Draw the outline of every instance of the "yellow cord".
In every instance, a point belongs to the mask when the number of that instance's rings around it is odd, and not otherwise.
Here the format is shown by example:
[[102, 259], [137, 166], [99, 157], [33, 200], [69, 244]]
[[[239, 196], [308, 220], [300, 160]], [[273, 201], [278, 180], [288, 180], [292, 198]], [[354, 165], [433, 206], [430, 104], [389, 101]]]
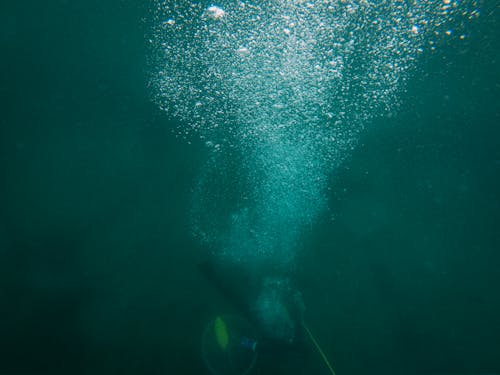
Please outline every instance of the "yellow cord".
[[329, 370], [332, 375], [336, 375], [336, 374], [331, 365], [328, 359], [311, 332], [307, 326], [306, 325], [304, 321], [302, 321], [302, 324], [309, 337], [318, 351]]

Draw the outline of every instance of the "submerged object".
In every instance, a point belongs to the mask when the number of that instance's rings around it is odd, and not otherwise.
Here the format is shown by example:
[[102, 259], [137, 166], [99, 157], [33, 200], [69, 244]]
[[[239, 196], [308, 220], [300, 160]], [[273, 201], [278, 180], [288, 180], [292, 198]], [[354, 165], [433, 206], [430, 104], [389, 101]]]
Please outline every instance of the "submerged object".
[[[245, 278], [244, 272], [238, 272], [232, 273], [214, 266], [213, 262], [207, 261], [199, 264], [199, 268], [202, 273], [233, 305], [241, 314], [255, 325], [251, 325], [245, 318], [237, 316], [218, 316], [206, 326], [202, 339], [202, 354], [206, 365], [213, 374], [249, 374], [257, 358], [257, 348], [263, 358], [271, 356], [273, 360], [276, 352], [285, 349], [295, 350], [299, 349], [303, 342], [300, 336], [302, 330], [311, 342], [329, 371], [332, 375], [336, 374], [329, 360], [304, 320], [305, 307], [301, 293], [291, 287], [286, 280], [271, 278], [267, 278], [263, 281], [257, 297], [251, 292], [249, 297], [244, 295], [249, 286], [244, 282]], [[257, 335], [261, 341], [256, 340]]]
[[205, 364], [212, 374], [217, 375], [245, 375], [250, 373], [256, 363], [258, 342], [256, 338], [256, 333], [251, 324], [241, 317], [232, 315], [218, 316], [207, 324], [202, 337], [202, 356]]

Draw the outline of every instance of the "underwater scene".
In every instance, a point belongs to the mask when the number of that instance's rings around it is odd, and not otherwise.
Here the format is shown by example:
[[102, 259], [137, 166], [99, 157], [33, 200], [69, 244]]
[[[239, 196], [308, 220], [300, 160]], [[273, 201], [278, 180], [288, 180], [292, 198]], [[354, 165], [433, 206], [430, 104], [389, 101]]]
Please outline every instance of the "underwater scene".
[[500, 375], [500, 3], [487, 0], [240, 0], [54, 1], [6, 2], [0, 6], [1, 94], [0, 141], [0, 375], [69, 374], [193, 374], [202, 375], [359, 374]]

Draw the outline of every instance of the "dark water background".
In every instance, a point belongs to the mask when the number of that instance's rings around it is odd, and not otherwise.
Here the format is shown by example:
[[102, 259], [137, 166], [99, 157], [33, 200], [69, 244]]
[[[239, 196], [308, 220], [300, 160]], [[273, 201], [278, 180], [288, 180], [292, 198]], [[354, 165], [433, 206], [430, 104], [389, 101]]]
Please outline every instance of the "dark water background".
[[[200, 144], [177, 140], [170, 130], [173, 125], [151, 102], [147, 81], [147, 2], [89, 0], [85, 1], [53, 1], [3, 2], [0, 6], [0, 374], [207, 374], [200, 357], [200, 337], [204, 324], [217, 313], [231, 312], [233, 307], [199, 275], [195, 265], [206, 256], [189, 234], [189, 211], [192, 188], [207, 156]], [[489, 2], [479, 21], [471, 25], [467, 43], [442, 47], [436, 53], [424, 55], [399, 109], [392, 117], [377, 118], [364, 134], [359, 146], [332, 178], [331, 211], [319, 220], [303, 249], [297, 280], [307, 304], [307, 321], [333, 362], [338, 374], [500, 373], [500, 100], [498, 59], [500, 48], [498, 13], [492, 13], [496, 2]], [[327, 373], [312, 349], [306, 365], [294, 373]], [[256, 373], [293, 373], [284, 362], [260, 367]]]

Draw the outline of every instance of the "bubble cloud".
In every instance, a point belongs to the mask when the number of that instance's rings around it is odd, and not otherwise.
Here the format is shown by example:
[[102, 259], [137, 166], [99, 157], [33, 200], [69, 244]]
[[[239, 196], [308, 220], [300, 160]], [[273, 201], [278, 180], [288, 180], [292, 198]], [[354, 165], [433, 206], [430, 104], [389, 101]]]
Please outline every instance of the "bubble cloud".
[[285, 274], [293, 268], [301, 238], [326, 206], [327, 177], [347, 157], [359, 138], [359, 134], [372, 118], [396, 109], [407, 81], [420, 56], [433, 50], [444, 37], [459, 43], [458, 35], [465, 35], [461, 30], [452, 34], [452, 28], [464, 27], [464, 20], [474, 18], [480, 13], [475, 2], [450, 0], [424, 1], [314, 0], [222, 1], [217, 3], [168, 1], [156, 1], [152, 34], [151, 82], [154, 98], [159, 107], [183, 123], [176, 131], [181, 138], [200, 137], [211, 151], [213, 157], [208, 160], [195, 191], [193, 209], [193, 230], [220, 261], [243, 265], [256, 269], [271, 268]]

